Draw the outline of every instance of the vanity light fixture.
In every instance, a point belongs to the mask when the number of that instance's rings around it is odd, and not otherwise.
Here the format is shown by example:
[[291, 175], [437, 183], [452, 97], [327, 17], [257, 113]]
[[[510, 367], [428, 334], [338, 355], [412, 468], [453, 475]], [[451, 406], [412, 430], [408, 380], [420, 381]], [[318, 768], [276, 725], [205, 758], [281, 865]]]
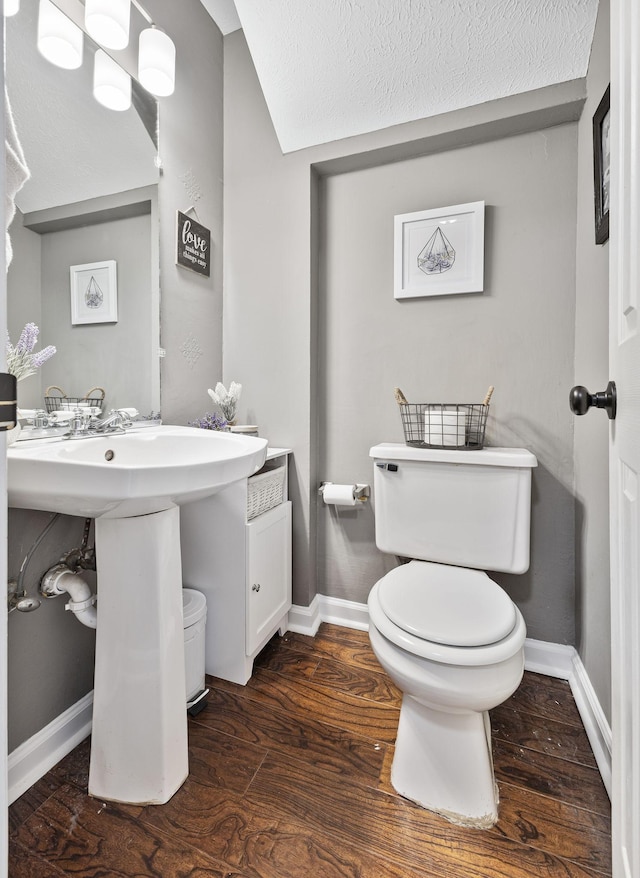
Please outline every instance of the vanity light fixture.
[[19, 11], [20, 5], [20, 0], [4, 0], [4, 13], [5, 17], [9, 17], [15, 15]]
[[87, 31], [91, 37], [104, 47], [117, 50], [126, 48], [129, 41], [130, 15], [131, 8], [130, 0], [85, 0], [85, 24]]
[[48, 60], [55, 65], [65, 69], [75, 69], [81, 67], [83, 55], [83, 31], [74, 23], [49, 0], [40, 0], [37, 33], [37, 47], [41, 54]]
[[141, 31], [139, 39], [138, 77], [144, 88], [154, 95], [162, 97], [171, 95], [175, 87], [175, 66], [176, 52], [174, 43], [165, 32], [153, 25]]
[[[154, 23], [150, 15], [137, 0], [85, 0], [85, 14], [84, 25], [91, 36], [102, 45], [110, 49], [122, 49], [128, 44], [131, 5], [135, 6], [149, 26], [140, 31], [138, 59], [138, 78], [143, 87], [156, 97], [171, 96], [175, 88], [176, 48], [170, 37]], [[45, 58], [58, 66], [70, 69], [80, 67], [83, 54], [83, 31], [51, 0], [40, 0], [38, 24], [38, 49]], [[99, 102], [112, 109], [125, 110], [131, 105], [131, 77], [123, 71], [116, 71], [117, 64], [103, 50], [97, 50], [94, 71], [94, 95]], [[5, 9], [10, 9], [12, 3], [19, 4], [19, 0], [5, 0]]]
[[95, 99], [104, 106], [112, 110], [121, 111], [127, 110], [131, 105], [131, 94], [132, 88], [130, 75], [117, 64], [111, 57], [99, 48], [95, 53], [94, 66], [93, 91]]

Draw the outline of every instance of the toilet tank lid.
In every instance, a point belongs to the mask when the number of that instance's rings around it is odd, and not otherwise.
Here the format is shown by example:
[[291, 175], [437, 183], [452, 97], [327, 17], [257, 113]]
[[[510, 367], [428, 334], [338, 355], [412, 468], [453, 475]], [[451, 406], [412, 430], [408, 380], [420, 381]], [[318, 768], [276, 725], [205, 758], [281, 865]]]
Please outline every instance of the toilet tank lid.
[[370, 448], [369, 456], [375, 460], [426, 461], [449, 463], [525, 468], [532, 468], [537, 466], [537, 459], [528, 449], [517, 448], [487, 447], [477, 450], [465, 450], [415, 447], [400, 443], [382, 443]]

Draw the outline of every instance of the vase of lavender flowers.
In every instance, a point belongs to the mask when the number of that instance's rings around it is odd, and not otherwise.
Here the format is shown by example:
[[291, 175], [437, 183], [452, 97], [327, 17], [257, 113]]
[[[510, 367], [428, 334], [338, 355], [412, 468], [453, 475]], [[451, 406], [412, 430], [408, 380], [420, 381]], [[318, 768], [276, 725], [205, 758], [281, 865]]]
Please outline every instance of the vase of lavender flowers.
[[[56, 348], [50, 344], [38, 352], [34, 351], [38, 339], [39, 329], [35, 323], [27, 323], [21, 333], [17, 345], [13, 345], [7, 331], [6, 348], [7, 371], [19, 381], [36, 373], [41, 366], [56, 353]], [[7, 444], [11, 444], [18, 438], [21, 428], [18, 420], [16, 427], [7, 432]]]
[[236, 421], [236, 411], [238, 402], [242, 389], [242, 385], [232, 381], [228, 390], [220, 381], [216, 385], [215, 390], [208, 389], [208, 394], [213, 401], [220, 407], [222, 414], [229, 426], [235, 425]]

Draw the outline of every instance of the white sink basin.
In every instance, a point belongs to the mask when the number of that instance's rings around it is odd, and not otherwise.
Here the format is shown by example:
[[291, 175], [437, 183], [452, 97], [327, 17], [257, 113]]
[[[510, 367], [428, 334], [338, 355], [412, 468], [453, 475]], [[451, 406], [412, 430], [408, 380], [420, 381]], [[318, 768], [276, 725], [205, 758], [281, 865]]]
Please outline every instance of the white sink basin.
[[128, 432], [80, 439], [19, 441], [8, 449], [8, 506], [64, 513], [77, 516], [118, 518], [142, 515], [160, 511], [210, 495], [226, 485], [253, 474], [264, 464], [268, 442], [264, 439], [187, 427], [161, 425]]
[[[266, 460], [267, 440], [189, 427], [159, 426], [83, 439], [19, 441], [8, 449], [8, 505], [95, 518], [98, 606], [89, 794], [99, 800], [140, 804], [166, 803], [188, 776], [188, 764], [179, 505], [213, 494], [257, 471]], [[203, 539], [207, 539], [208, 522], [203, 522]]]

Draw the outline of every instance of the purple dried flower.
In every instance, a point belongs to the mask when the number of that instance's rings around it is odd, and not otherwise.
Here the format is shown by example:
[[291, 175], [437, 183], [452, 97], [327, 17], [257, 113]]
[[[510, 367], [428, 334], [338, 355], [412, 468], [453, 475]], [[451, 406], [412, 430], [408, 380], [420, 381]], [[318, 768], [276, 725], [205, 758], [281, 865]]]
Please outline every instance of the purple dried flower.
[[32, 353], [38, 338], [39, 330], [35, 323], [27, 323], [22, 331], [17, 345], [13, 347], [8, 332], [6, 342], [6, 355], [8, 372], [20, 380], [33, 374], [47, 360], [56, 353], [56, 348], [50, 345], [36, 354]]
[[214, 430], [225, 430], [227, 426], [227, 421], [222, 416], [217, 413], [206, 413], [204, 416], [193, 421], [188, 422], [189, 426], [205, 429]]
[[41, 366], [57, 352], [55, 346], [49, 345], [31, 356], [31, 364], [33, 368], [38, 368]]
[[38, 338], [39, 330], [35, 322], [26, 324], [21, 333], [16, 349], [16, 353], [32, 353]]

